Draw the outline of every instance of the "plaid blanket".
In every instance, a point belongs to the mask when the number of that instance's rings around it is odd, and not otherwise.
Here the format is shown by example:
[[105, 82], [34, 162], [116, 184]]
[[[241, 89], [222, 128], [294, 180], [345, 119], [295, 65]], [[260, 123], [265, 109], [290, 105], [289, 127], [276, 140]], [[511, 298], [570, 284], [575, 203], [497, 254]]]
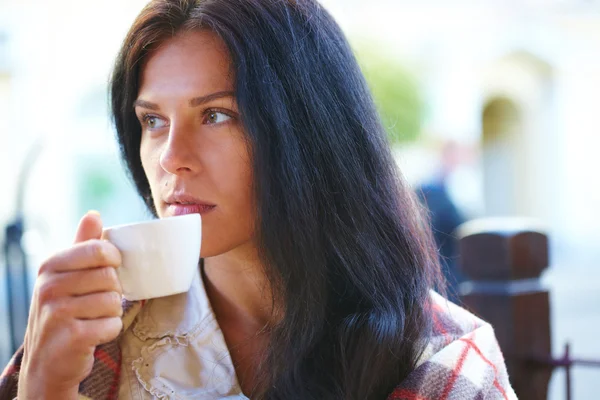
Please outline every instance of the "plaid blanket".
[[421, 357], [416, 368], [394, 391], [386, 400], [464, 400], [468, 399], [487, 400], [511, 400], [517, 398], [510, 384], [503, 357], [491, 325], [474, 316], [469, 312], [433, 293], [433, 308], [434, 332], [424, 353]]
[[[418, 400], [513, 399], [517, 398], [510, 385], [502, 354], [497, 343], [492, 327], [461, 308], [447, 301], [433, 292], [434, 332], [424, 353], [421, 357], [415, 370], [388, 396], [387, 400]], [[95, 361], [92, 372], [80, 385], [80, 400], [109, 400], [116, 399], [119, 391], [121, 362], [118, 339], [97, 347], [95, 354]], [[17, 394], [19, 370], [24, 353], [21, 348], [15, 355], [0, 377], [0, 400], [13, 400]], [[125, 330], [131, 325], [144, 303], [124, 301], [123, 325]]]

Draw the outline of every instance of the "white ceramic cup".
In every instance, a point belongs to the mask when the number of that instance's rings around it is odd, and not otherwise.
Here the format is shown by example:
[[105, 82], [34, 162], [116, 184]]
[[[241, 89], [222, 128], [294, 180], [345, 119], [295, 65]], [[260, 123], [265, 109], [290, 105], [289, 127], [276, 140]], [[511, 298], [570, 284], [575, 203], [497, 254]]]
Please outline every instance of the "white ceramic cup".
[[122, 265], [116, 269], [126, 299], [132, 301], [172, 295], [188, 291], [198, 270], [201, 242], [201, 218], [199, 214], [190, 214], [185, 215], [105, 228], [101, 237], [115, 245], [121, 253], [122, 259]]

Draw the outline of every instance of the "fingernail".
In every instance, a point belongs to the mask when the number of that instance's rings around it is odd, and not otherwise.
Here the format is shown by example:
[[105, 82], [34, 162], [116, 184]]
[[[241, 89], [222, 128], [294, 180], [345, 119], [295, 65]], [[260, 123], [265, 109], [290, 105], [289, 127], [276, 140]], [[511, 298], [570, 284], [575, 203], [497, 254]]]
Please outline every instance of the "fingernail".
[[100, 216], [100, 212], [99, 212], [96, 210], [90, 210], [86, 213], [89, 214], [93, 214], [99, 216]]

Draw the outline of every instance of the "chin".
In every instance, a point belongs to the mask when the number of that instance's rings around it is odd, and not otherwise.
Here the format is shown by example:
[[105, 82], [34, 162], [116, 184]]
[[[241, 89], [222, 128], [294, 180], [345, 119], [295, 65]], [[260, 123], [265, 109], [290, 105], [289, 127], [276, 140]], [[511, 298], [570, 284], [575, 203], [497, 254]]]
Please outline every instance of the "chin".
[[226, 251], [219, 251], [213, 247], [208, 245], [203, 245], [201, 246], [200, 257], [203, 258], [209, 258], [217, 256], [226, 253]]

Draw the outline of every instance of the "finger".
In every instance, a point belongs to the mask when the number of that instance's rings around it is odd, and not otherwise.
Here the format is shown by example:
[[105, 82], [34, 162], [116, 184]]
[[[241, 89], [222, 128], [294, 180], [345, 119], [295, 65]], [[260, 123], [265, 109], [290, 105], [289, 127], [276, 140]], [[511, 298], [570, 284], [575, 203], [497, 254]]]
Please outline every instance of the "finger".
[[40, 299], [43, 303], [64, 297], [73, 296], [78, 296], [95, 293], [113, 291], [122, 294], [122, 288], [114, 267], [99, 267], [98, 268], [61, 272], [40, 277], [38, 283], [39, 286], [37, 291]]
[[118, 249], [111, 243], [107, 241], [96, 239], [78, 243], [68, 249], [58, 253], [46, 261], [40, 268], [39, 274], [47, 271], [56, 272], [61, 272], [79, 270], [110, 266], [111, 267], [117, 267], [121, 265], [121, 255]]
[[78, 243], [83, 242], [87, 240], [94, 239], [100, 239], [102, 234], [102, 222], [100, 214], [96, 211], [90, 211], [81, 218], [79, 223], [75, 237], [74, 243]]
[[75, 318], [85, 320], [116, 317], [121, 317], [123, 312], [122, 305], [122, 296], [116, 292], [103, 292], [64, 299], [68, 304], [65, 308], [69, 309], [69, 314]]
[[117, 317], [112, 317], [108, 318], [104, 318], [87, 320], [81, 320], [77, 321], [79, 327], [77, 331], [80, 336], [80, 340], [91, 346], [97, 346], [101, 344], [107, 343], [115, 339], [120, 333], [123, 327], [121, 318]]
[[115, 267], [100, 267], [89, 270], [84, 270], [61, 273], [58, 276], [66, 275], [63, 284], [69, 289], [66, 295], [77, 296], [102, 292], [116, 292], [122, 296], [122, 288]]

